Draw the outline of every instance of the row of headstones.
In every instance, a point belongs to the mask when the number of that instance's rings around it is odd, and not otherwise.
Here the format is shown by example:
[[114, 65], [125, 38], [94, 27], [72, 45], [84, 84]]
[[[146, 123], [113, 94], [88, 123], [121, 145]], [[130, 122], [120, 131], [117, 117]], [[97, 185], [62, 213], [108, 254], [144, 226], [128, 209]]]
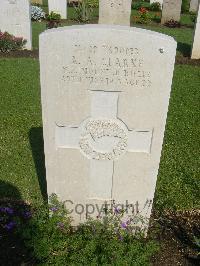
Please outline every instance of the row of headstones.
[[[0, 10], [1, 14], [0, 19], [0, 31], [7, 31], [12, 34], [18, 37], [22, 37], [27, 40], [26, 49], [32, 50], [32, 36], [31, 23], [30, 6], [29, 0], [0, 0]], [[109, 24], [130, 25], [131, 4], [131, 0], [126, 1], [122, 0], [100, 0], [99, 19], [99, 24]], [[179, 21], [180, 17], [181, 9], [181, 0], [164, 0], [163, 6], [162, 19], [162, 24], [171, 19]], [[200, 17], [200, 11], [199, 9], [194, 38], [192, 53], [192, 59], [200, 59], [200, 23], [199, 25]], [[49, 6], [51, 6], [50, 10], [54, 10], [63, 14], [67, 11], [66, 0], [49, 0]], [[199, 4], [199, 0], [195, 2], [195, 8], [194, 5], [194, 1], [192, 0], [191, 3], [192, 8], [196, 9]], [[34, 0], [38, 2], [40, 0]]]
[[[172, 19], [176, 21], [179, 21], [180, 19], [182, 0], [150, 0], [150, 4], [157, 2], [161, 3], [160, 4], [162, 10], [163, 7], [162, 18], [161, 24], [162, 23], [163, 24], [168, 21]], [[105, 12], [107, 8], [106, 7], [110, 5], [111, 3], [113, 8], [122, 8], [122, 14], [124, 10], [127, 10], [127, 16], [122, 20], [126, 20], [125, 24], [129, 24], [129, 14], [130, 14], [129, 10], [132, 1], [128, 0], [128, 1], [117, 0], [113, 1], [107, 0], [103, 0], [105, 1], [100, 1], [100, 12], [102, 7], [102, 11], [101, 13]], [[49, 11], [53, 11], [60, 14], [62, 19], [66, 19], [67, 17], [67, 1], [65, 0], [48, 0]], [[198, 10], [199, 0], [191, 0], [190, 5], [190, 11], [193, 12], [197, 12]], [[43, 0], [32, 0], [33, 4], [34, 3], [42, 4]]]
[[[189, 11], [192, 12], [197, 12], [198, 10], [198, 8], [199, 0], [191, 0], [190, 2], [190, 6]], [[162, 10], [163, 5], [163, 1], [165, 0], [150, 0], [150, 2], [151, 4], [157, 2], [159, 2]], [[176, 2], [175, 0], [174, 2]]]

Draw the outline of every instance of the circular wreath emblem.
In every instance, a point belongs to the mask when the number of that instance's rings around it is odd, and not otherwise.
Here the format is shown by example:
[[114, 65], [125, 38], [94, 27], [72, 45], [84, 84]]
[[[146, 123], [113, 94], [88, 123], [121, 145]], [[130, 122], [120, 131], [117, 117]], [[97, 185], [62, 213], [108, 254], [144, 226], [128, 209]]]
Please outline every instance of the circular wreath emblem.
[[[83, 126], [83, 132], [80, 139], [79, 143], [81, 151], [90, 159], [99, 160], [112, 160], [116, 159], [120, 156], [125, 153], [127, 147], [128, 137], [127, 130], [125, 126], [121, 121], [117, 120], [87, 120]], [[95, 143], [100, 141], [104, 141], [104, 138], [110, 139], [110, 145], [108, 145], [109, 151], [102, 151], [101, 149], [97, 149]], [[114, 138], [115, 143], [111, 142]]]

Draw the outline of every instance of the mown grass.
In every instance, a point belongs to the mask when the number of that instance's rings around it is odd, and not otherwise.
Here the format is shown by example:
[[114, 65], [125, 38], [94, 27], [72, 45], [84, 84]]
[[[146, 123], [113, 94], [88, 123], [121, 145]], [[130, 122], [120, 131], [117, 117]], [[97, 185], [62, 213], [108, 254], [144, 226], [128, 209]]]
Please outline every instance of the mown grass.
[[[44, 164], [43, 151], [42, 128], [40, 98], [39, 71], [39, 64], [38, 60], [20, 58], [22, 59], [0, 59], [1, 94], [0, 107], [1, 112], [0, 123], [1, 127], [0, 134], [0, 160], [1, 162], [0, 175], [1, 184], [0, 189], [0, 197], [16, 197], [12, 190], [7, 186], [7, 182], [17, 188], [21, 198], [32, 203], [37, 203], [42, 201], [42, 195], [45, 195]], [[199, 157], [199, 149], [200, 145], [199, 132], [200, 126], [198, 122], [199, 118], [199, 111], [200, 93], [199, 88], [200, 68], [186, 65], [176, 65], [175, 70], [165, 137], [156, 193], [156, 207], [160, 210], [171, 207], [183, 209], [187, 208], [200, 207]]]
[[199, 136], [200, 132], [199, 116], [200, 98], [199, 86], [200, 74], [200, 68], [191, 66], [178, 65], [175, 69], [172, 91], [169, 109], [166, 129], [163, 149], [158, 179], [156, 194], [156, 205], [159, 210], [166, 208], [181, 209], [200, 208], [200, 153], [199, 149], [200, 145], [200, 140]]
[[[38, 60], [28, 59], [1, 59], [0, 64], [1, 90], [0, 107], [1, 112], [0, 123], [0, 155], [1, 159], [0, 176], [1, 183], [0, 188], [0, 197], [13, 197], [12, 185], [18, 188], [20, 197], [28, 201], [37, 201], [42, 199], [32, 153], [30, 142], [31, 129], [36, 128], [41, 126], [41, 116], [39, 82], [39, 67]], [[38, 150], [38, 155], [40, 158], [39, 150], [42, 144], [37, 141], [39, 136], [35, 136], [35, 149]]]

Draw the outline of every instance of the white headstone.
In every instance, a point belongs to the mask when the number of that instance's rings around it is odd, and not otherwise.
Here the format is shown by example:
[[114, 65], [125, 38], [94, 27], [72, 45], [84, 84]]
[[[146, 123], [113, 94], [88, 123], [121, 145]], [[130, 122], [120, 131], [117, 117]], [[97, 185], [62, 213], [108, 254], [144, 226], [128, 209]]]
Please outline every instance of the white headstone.
[[0, 29], [2, 32], [6, 31], [11, 34], [12, 34], [17, 37], [22, 37], [27, 40], [27, 45], [26, 43], [25, 48], [31, 50], [32, 48], [32, 37], [31, 22], [30, 5], [29, 0], [0, 0]]
[[162, 16], [161, 23], [163, 24], [171, 20], [178, 21], [179, 23], [180, 19], [181, 13], [182, 0], [164, 0], [163, 3]]
[[66, 19], [67, 17], [67, 0], [48, 0], [48, 3], [49, 13], [53, 11], [54, 12], [58, 14], [60, 14], [62, 19]]
[[197, 18], [194, 34], [193, 44], [191, 58], [194, 59], [200, 59], [200, 5], [199, 5]]
[[160, 3], [161, 8], [162, 10], [163, 0], [150, 0], [150, 4], [157, 2]]
[[190, 3], [190, 7], [189, 11], [192, 12], [197, 12], [198, 10], [199, 0], [191, 0]]
[[100, 0], [99, 3], [99, 24], [106, 24], [125, 25], [130, 25], [131, 5], [132, 0]]
[[48, 30], [40, 35], [40, 60], [44, 139], [48, 193], [56, 193], [63, 200], [67, 200], [67, 208], [73, 211], [72, 215], [76, 223], [86, 220], [86, 207], [81, 215], [76, 214], [81, 207], [91, 203], [94, 208], [96, 215], [104, 202], [113, 200], [117, 203], [138, 205], [142, 215], [149, 217], [156, 184], [171, 88], [176, 50], [176, 43], [173, 38], [157, 33], [145, 30], [123, 26], [99, 25], [85, 25], [60, 28], [56, 30]]

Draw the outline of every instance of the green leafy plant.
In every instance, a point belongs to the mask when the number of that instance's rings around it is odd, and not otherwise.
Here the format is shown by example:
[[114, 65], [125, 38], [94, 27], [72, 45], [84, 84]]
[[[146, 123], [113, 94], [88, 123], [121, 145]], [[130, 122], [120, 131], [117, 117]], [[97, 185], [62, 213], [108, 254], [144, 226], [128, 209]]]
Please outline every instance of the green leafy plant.
[[52, 11], [51, 13], [46, 16], [46, 19], [48, 22], [46, 26], [48, 29], [55, 28], [56, 28], [61, 25], [61, 15], [56, 13]]
[[90, 7], [94, 8], [98, 8], [99, 6], [99, 0], [88, 0], [88, 3]]
[[27, 246], [32, 254], [32, 257], [35, 257], [37, 262], [46, 265], [97, 265], [149, 265], [149, 259], [158, 249], [157, 245], [152, 241], [143, 238], [143, 230], [137, 229], [135, 225], [136, 221], [130, 218], [122, 222], [123, 211], [117, 208], [113, 210], [105, 210], [104, 214], [96, 219], [89, 218], [87, 222], [76, 227], [73, 227], [67, 211], [64, 206], [64, 204], [59, 202], [56, 195], [52, 195], [49, 200], [49, 206], [41, 206], [34, 212], [33, 217], [29, 222], [28, 226], [21, 227], [21, 233]]
[[75, 13], [75, 20], [79, 22], [90, 22], [88, 21], [92, 18], [91, 17], [93, 10], [93, 6], [92, 8], [91, 4], [89, 0], [83, 0], [80, 2], [78, 2], [78, 6], [74, 5]]
[[159, 2], [155, 2], [151, 4], [149, 8], [151, 11], [160, 11], [161, 9], [161, 4]]
[[27, 41], [21, 37], [16, 37], [12, 35], [7, 32], [1, 32], [0, 30], [0, 51], [4, 53], [7, 53], [11, 51], [22, 50]]

